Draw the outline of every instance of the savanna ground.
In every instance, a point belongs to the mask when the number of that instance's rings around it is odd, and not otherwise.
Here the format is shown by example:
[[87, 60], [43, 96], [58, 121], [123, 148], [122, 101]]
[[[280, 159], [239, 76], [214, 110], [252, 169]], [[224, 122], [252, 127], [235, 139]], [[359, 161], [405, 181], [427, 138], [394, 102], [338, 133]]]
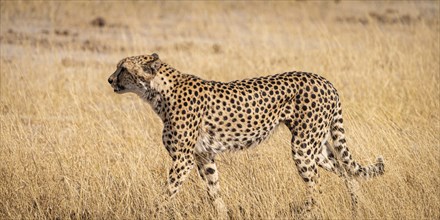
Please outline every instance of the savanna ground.
[[[25, 2], [1, 1], [1, 22], [0, 171], [0, 219], [78, 218], [119, 219], [150, 219], [155, 201], [164, 193], [166, 177], [171, 161], [161, 142], [161, 120], [136, 95], [115, 95], [106, 80], [122, 57], [157, 52], [161, 59], [182, 71], [208, 79], [226, 81], [296, 70], [319, 73], [331, 81], [339, 90], [343, 106], [348, 145], [356, 160], [364, 164], [372, 163], [377, 155], [383, 155], [386, 163], [385, 175], [370, 181], [359, 181], [359, 217], [371, 219], [440, 219], [439, 80], [439, 2], [291, 2], [214, 3], [200, 2], [123, 2], [117, 3], [95, 2]], [[290, 154], [290, 133], [281, 125], [273, 136], [255, 149], [221, 155], [217, 158], [223, 197], [233, 219], [256, 219], [297, 218], [290, 207], [301, 205], [305, 198], [305, 186], [298, 174]], [[162, 218], [185, 219], [212, 219], [216, 216], [197, 173], [193, 172], [172, 204], [172, 210]], [[318, 219], [350, 219], [350, 199], [342, 180], [320, 169], [323, 193], [319, 197]]]

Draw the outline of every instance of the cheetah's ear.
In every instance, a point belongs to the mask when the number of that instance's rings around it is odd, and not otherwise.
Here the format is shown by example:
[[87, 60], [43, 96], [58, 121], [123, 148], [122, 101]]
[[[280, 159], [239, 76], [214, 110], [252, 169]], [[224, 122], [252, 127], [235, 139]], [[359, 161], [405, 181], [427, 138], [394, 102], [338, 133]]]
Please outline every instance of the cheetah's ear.
[[151, 56], [155, 59], [153, 60], [158, 60], [159, 59], [159, 55], [157, 53], [153, 53]]
[[162, 64], [160, 60], [157, 60], [151, 63], [151, 68], [153, 71], [153, 73], [156, 73], [160, 68]]
[[155, 60], [152, 62], [151, 62], [150, 66], [153, 71], [153, 73], [157, 72], [162, 64], [162, 63], [159, 58], [158, 54], [154, 53], [150, 56], [153, 56]]

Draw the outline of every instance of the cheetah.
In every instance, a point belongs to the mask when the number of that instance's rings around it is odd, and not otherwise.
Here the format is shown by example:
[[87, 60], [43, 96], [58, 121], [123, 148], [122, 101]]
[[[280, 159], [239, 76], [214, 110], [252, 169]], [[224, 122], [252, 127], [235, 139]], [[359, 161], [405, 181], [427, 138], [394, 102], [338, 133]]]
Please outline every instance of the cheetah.
[[116, 71], [107, 79], [117, 94], [134, 93], [149, 104], [163, 122], [162, 142], [172, 159], [172, 166], [169, 171], [167, 194], [166, 198], [170, 199], [174, 197], [192, 169], [196, 164], [199, 175], [207, 187], [208, 194], [218, 214], [225, 217], [227, 209], [220, 195], [219, 176], [214, 157], [219, 153], [227, 151], [235, 151], [253, 147], [266, 140], [278, 125], [285, 124], [291, 133], [291, 152], [298, 172], [306, 184], [307, 196], [305, 203], [299, 210], [309, 213], [315, 205], [315, 195], [318, 191], [318, 167], [336, 174], [344, 179], [351, 198], [352, 209], [355, 213], [357, 198], [351, 184], [353, 177], [362, 177], [367, 179], [384, 174], [384, 159], [379, 155], [375, 164], [364, 166], [354, 160], [347, 147], [344, 132], [341, 105], [337, 91], [332, 84], [321, 76], [306, 72], [288, 72], [256, 78], [224, 82], [208, 81], [193, 75], [182, 73], [171, 66], [161, 61], [156, 53], [150, 55], [143, 55], [124, 58], [117, 64]]

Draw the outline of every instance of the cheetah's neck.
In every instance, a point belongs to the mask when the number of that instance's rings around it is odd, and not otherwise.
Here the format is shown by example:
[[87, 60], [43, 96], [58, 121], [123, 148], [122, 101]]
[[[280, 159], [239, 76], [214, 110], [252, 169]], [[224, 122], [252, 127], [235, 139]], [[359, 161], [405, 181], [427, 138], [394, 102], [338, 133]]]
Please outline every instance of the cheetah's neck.
[[162, 63], [160, 67], [157, 72], [156, 76], [150, 82], [150, 87], [154, 89], [156, 91], [165, 96], [170, 93], [170, 92], [175, 85], [179, 83], [179, 82], [185, 74], [183, 74], [179, 71], [165, 63]]

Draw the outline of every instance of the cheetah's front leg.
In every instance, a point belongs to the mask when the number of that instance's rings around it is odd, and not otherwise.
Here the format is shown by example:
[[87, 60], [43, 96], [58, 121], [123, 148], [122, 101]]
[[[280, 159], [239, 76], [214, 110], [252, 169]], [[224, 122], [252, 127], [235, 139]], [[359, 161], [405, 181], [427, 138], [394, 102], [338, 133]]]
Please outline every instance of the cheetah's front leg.
[[158, 217], [157, 214], [164, 211], [167, 209], [170, 201], [177, 193], [180, 189], [183, 183], [187, 177], [194, 166], [194, 157], [192, 153], [182, 153], [178, 152], [173, 155], [173, 163], [172, 167], [169, 172], [168, 181], [168, 186], [167, 195], [159, 201], [159, 203], [155, 205], [157, 206], [156, 213], [155, 217]]
[[173, 158], [173, 163], [172, 167], [169, 172], [168, 183], [168, 188], [169, 198], [173, 198], [179, 190], [182, 184], [183, 183], [194, 166], [194, 157], [192, 153], [182, 153], [175, 155]]
[[214, 205], [218, 215], [220, 219], [227, 219], [227, 208], [224, 203], [224, 202], [220, 196], [219, 190], [220, 191], [218, 171], [215, 164], [214, 159], [215, 154], [203, 153], [196, 153], [195, 157], [197, 164], [198, 172], [201, 178], [207, 185], [208, 194]]

